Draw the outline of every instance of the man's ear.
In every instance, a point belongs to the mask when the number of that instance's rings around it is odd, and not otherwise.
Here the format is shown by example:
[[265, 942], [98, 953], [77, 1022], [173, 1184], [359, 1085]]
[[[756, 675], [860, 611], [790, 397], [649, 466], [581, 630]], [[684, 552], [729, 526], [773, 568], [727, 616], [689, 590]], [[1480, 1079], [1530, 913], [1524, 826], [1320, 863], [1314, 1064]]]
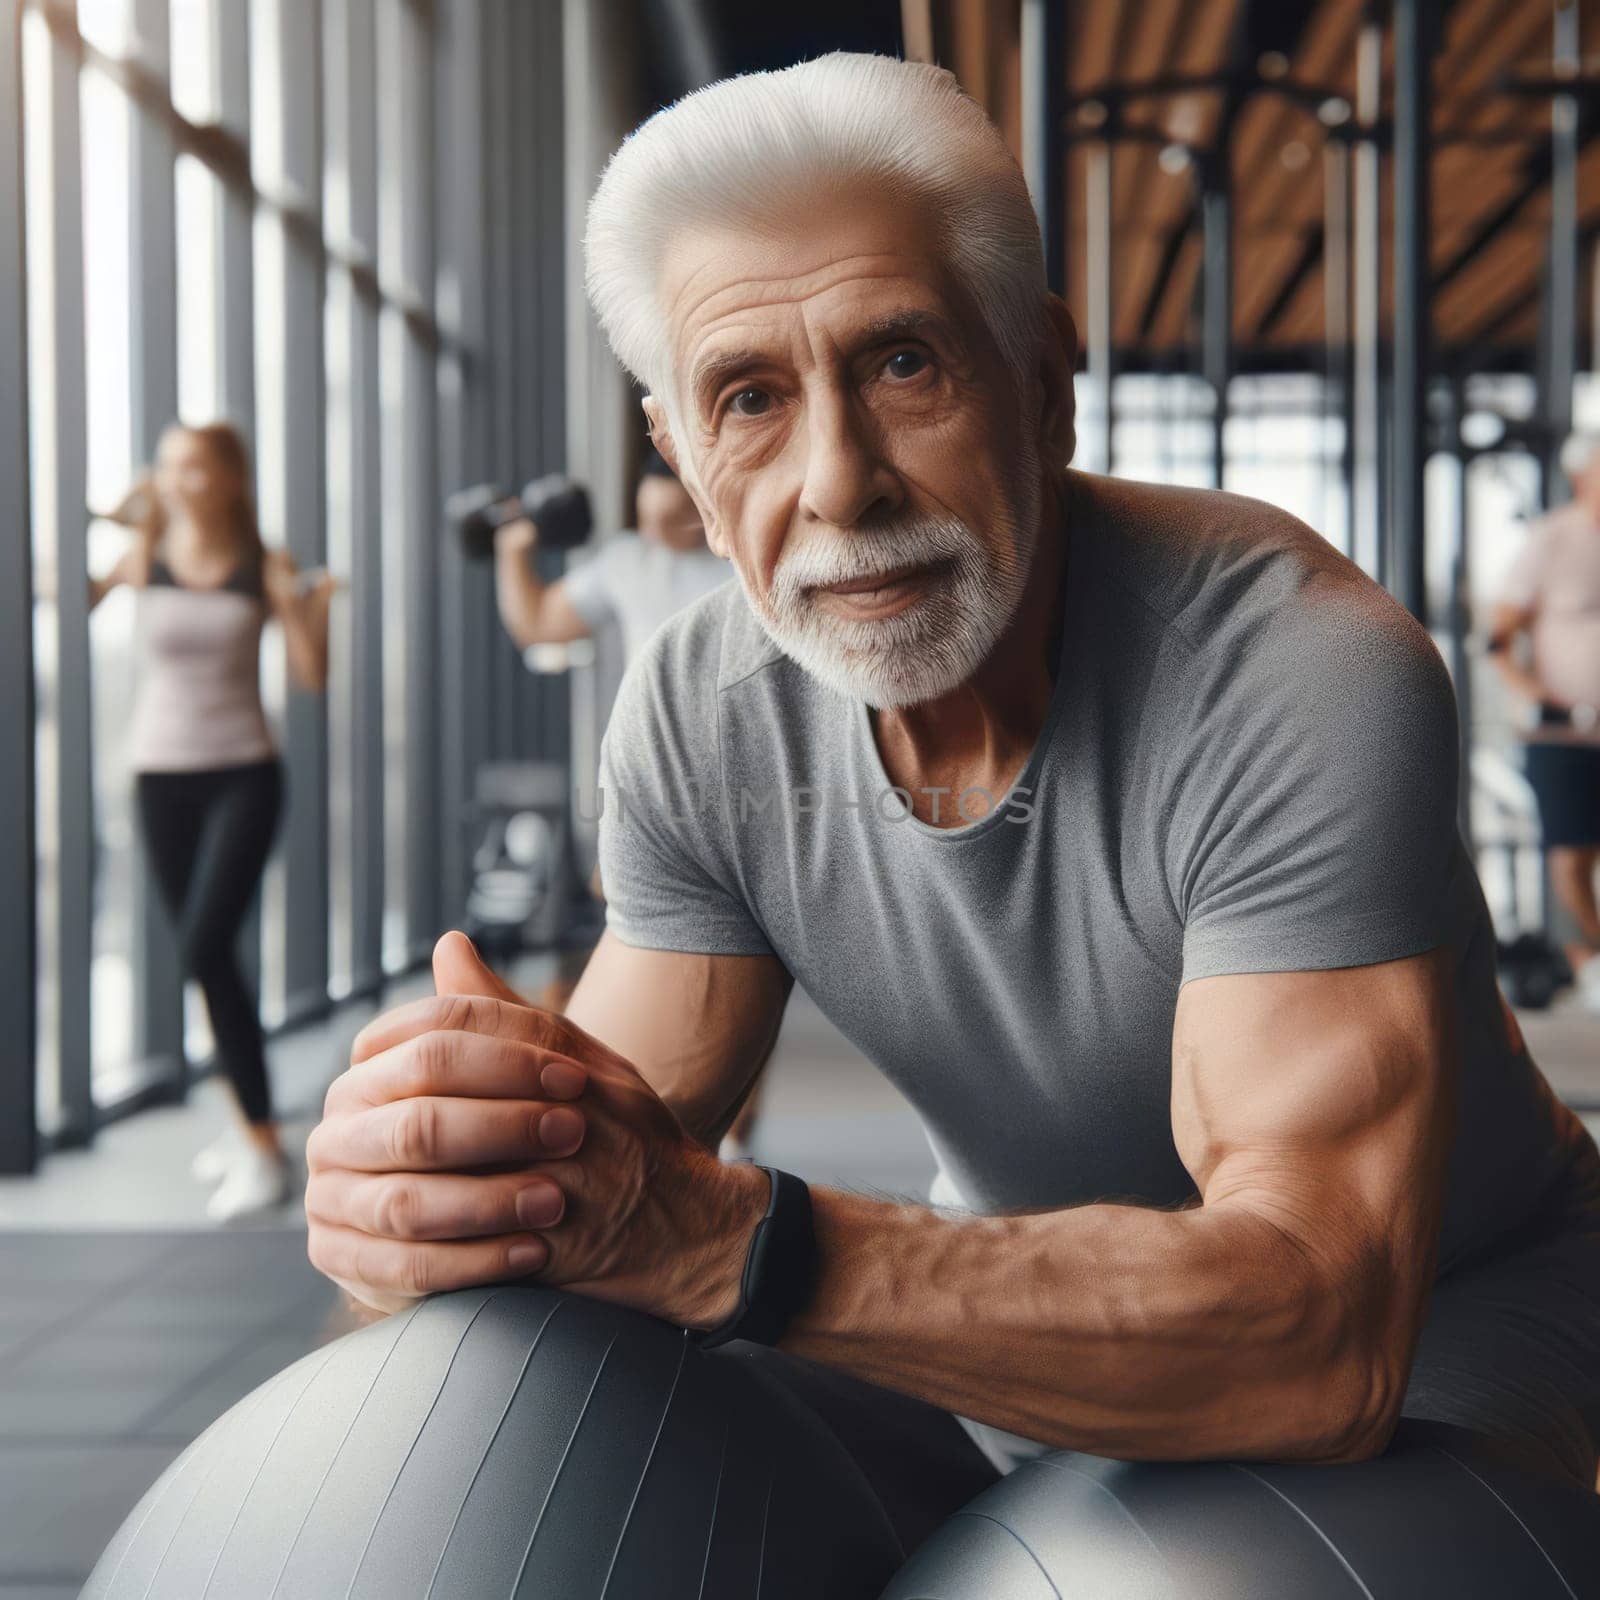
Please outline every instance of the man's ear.
[[704, 527], [707, 544], [714, 554], [727, 560], [729, 554], [717, 523], [696, 482], [684, 472], [680, 462], [676, 443], [669, 428], [664, 408], [654, 395], [644, 395], [641, 402], [649, 425], [649, 435], [654, 446], [672, 469], [699, 512]]
[[682, 475], [677, 454], [677, 448], [668, 426], [664, 408], [654, 396], [647, 394], [640, 401], [647, 420], [649, 436], [653, 445], [680, 479]]
[[1054, 293], [1047, 293], [1045, 306], [1046, 316], [1045, 336], [1041, 352], [1039, 377], [1044, 393], [1039, 425], [1041, 454], [1047, 462], [1064, 466], [1070, 463], [1076, 449], [1074, 376], [1080, 343], [1074, 321], [1063, 299]]

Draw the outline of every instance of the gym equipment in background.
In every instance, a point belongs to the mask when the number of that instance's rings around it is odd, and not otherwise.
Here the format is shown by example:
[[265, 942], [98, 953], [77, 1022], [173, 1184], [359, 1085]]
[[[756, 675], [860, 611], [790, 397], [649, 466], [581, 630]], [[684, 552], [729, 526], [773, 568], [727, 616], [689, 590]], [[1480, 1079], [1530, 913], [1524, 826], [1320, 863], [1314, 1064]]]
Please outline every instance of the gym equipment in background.
[[1371, 1462], [1331, 1466], [1249, 1463], [1127, 1463], [1061, 1453], [1028, 1462], [949, 1519], [920, 1547], [886, 1591], [882, 1600], [1268, 1600], [1566, 1600], [1600, 1593], [1600, 1496], [1529, 1472], [1492, 1442], [1456, 1428], [1404, 1421], [1387, 1453]]
[[478, 835], [472, 858], [474, 874], [461, 927], [490, 961], [503, 960], [523, 951], [585, 946], [599, 939], [602, 917], [582, 884], [573, 856], [568, 768], [557, 762], [495, 762], [479, 767], [468, 821]]
[[445, 515], [470, 560], [488, 560], [493, 556], [495, 531], [510, 522], [525, 517], [536, 523], [541, 548], [567, 550], [584, 544], [593, 528], [592, 507], [585, 487], [562, 474], [549, 474], [529, 482], [515, 496], [498, 485], [484, 484], [465, 488], [451, 495], [445, 503]]
[[872, 1490], [830, 1430], [736, 1354], [700, 1354], [682, 1331], [638, 1314], [535, 1287], [502, 1287], [443, 1294], [309, 1354], [237, 1404], [175, 1460], [130, 1515], [92, 1572], [80, 1600], [600, 1600], [875, 1600], [899, 1562], [899, 1544]]
[[1542, 933], [1522, 932], [1509, 941], [1497, 941], [1497, 966], [1501, 984], [1507, 998], [1515, 1008], [1541, 1010], [1547, 1008], [1558, 993], [1572, 982], [1572, 970], [1563, 953]]

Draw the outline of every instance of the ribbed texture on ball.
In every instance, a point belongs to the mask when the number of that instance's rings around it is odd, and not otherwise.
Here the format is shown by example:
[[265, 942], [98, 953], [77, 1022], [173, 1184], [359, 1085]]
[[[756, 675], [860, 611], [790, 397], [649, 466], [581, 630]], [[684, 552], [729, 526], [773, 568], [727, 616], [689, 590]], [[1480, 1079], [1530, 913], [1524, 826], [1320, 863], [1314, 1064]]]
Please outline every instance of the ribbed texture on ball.
[[900, 1560], [896, 1540], [874, 1494], [824, 1425], [752, 1378], [741, 1361], [701, 1355], [679, 1331], [644, 1317], [539, 1289], [499, 1288], [437, 1297], [304, 1357], [228, 1411], [160, 1477], [107, 1548], [83, 1592], [85, 1600], [466, 1600], [845, 1600], [877, 1596]]
[[1377, 1461], [1341, 1466], [1202, 1463], [1177, 1465], [1120, 1463], [1064, 1454], [1032, 1461], [975, 1499], [924, 1543], [885, 1592], [883, 1600], [1284, 1600], [1569, 1600], [1600, 1594], [1600, 1497], [1511, 1467], [1493, 1445], [1425, 1424], [1404, 1424], [1394, 1447]]

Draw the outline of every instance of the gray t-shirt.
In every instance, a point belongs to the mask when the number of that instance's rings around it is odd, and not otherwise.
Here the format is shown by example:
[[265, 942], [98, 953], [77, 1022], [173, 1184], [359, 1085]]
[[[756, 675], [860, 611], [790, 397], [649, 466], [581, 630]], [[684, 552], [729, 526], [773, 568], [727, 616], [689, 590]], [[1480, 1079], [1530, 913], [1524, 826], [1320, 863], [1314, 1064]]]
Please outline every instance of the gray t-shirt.
[[624, 659], [631, 662], [668, 617], [729, 581], [732, 568], [705, 546], [683, 552], [628, 530], [605, 541], [589, 560], [571, 567], [561, 579], [568, 600], [591, 629], [615, 619], [621, 629]]
[[1441, 1253], [1446, 1264], [1517, 1224], [1556, 1178], [1562, 1163], [1551, 1098], [1498, 1002], [1491, 924], [1456, 822], [1457, 728], [1450, 680], [1429, 639], [1395, 602], [1320, 537], [1284, 512], [1247, 498], [1069, 474], [1068, 553], [1061, 660], [1046, 721], [1010, 799], [982, 819], [946, 831], [896, 812], [865, 709], [818, 684], [772, 646], [734, 586], [694, 606], [665, 626], [625, 679], [603, 748], [600, 856], [610, 928], [629, 945], [694, 952], [775, 953], [819, 1006], [916, 1107], [943, 1172], [939, 1192], [981, 1212], [1124, 1199], [1171, 1205], [1195, 1192], [1173, 1146], [1170, 1112], [1172, 1020], [1181, 983], [1213, 974], [1337, 968], [1399, 959], [1447, 943], [1456, 953], [1463, 1068]]

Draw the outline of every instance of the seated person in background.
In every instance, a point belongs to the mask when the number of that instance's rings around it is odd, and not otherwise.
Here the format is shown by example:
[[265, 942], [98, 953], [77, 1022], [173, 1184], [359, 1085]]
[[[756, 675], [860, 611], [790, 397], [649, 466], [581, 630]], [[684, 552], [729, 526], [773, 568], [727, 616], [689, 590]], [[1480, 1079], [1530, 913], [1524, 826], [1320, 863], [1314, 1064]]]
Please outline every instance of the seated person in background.
[[[1596, 893], [1600, 866], [1600, 438], [1575, 434], [1562, 449], [1562, 464], [1573, 489], [1573, 500], [1531, 524], [1526, 542], [1503, 579], [1490, 627], [1489, 652], [1510, 692], [1529, 706], [1530, 724], [1524, 731], [1526, 776], [1536, 795], [1552, 890], [1573, 924], [1565, 947], [1581, 1001], [1590, 1010], [1600, 1014], [1600, 902]], [[1517, 649], [1525, 638], [1529, 649], [1524, 657]]]
[[626, 662], [631, 663], [660, 625], [684, 606], [726, 583], [732, 574], [726, 561], [708, 549], [701, 517], [693, 501], [659, 453], [652, 449], [644, 463], [636, 497], [637, 536], [624, 532], [605, 542], [589, 561], [572, 567], [554, 583], [542, 582], [530, 557], [538, 542], [538, 529], [530, 518], [520, 517], [498, 528], [495, 539], [496, 596], [503, 625], [520, 648], [589, 638], [610, 619], [619, 624]]
[[[849, 1389], [860, 1432], [887, 1446], [900, 1496], [942, 1515], [964, 1502], [929, 1473], [975, 1435], [998, 1466], [1055, 1446], [1126, 1459], [1363, 1460], [1383, 1450], [1402, 1414], [1493, 1435], [1551, 1473], [1592, 1486], [1600, 1405], [1600, 1154], [1574, 1114], [1555, 1100], [1498, 993], [1486, 903], [1456, 825], [1458, 738], [1450, 679], [1424, 630], [1354, 565], [1285, 511], [1226, 493], [1122, 482], [1073, 470], [1075, 328], [1047, 281], [1027, 186], [1000, 133], [942, 69], [843, 53], [703, 88], [644, 124], [612, 159], [592, 204], [586, 241], [589, 293], [618, 354], [646, 383], [652, 430], [740, 579], [668, 621], [628, 672], [602, 751], [608, 929], [563, 1018], [526, 1006], [449, 934], [434, 954], [438, 993], [368, 1025], [310, 1143], [310, 1259], [368, 1305], [395, 1311], [426, 1292], [527, 1277], [719, 1336], [750, 1326], [784, 1361]], [[798, 1184], [714, 1156], [797, 983], [908, 1096], [939, 1161], [928, 1204]], [[740, 1280], [760, 1218], [792, 1198], [783, 1237], [816, 1254], [745, 1322]]]

